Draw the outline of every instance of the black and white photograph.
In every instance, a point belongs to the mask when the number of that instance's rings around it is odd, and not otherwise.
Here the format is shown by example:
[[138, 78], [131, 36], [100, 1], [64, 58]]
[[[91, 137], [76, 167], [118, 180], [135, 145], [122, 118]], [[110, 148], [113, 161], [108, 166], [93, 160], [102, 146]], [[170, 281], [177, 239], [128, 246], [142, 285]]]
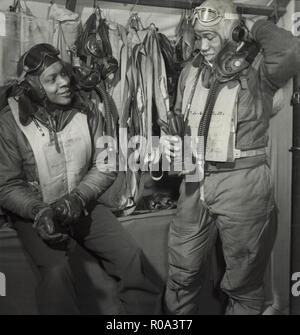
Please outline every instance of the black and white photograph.
[[196, 316], [279, 316], [300, 315], [300, 0], [0, 0], [0, 316], [101, 316], [99, 326], [105, 333], [150, 334], [154, 332], [188, 334], [198, 328]]

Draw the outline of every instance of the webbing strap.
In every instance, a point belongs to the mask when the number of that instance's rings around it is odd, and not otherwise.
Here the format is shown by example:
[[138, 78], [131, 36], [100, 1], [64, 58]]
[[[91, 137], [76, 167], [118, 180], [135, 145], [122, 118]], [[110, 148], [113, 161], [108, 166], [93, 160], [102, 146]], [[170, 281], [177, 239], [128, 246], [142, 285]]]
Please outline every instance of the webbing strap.
[[169, 97], [167, 89], [167, 81], [165, 65], [161, 52], [161, 50], [157, 38], [155, 31], [153, 34], [153, 47], [152, 54], [154, 66], [154, 96], [159, 118], [166, 122], [167, 120], [167, 114], [169, 110]]
[[[120, 63], [121, 71], [121, 98], [122, 108], [121, 113], [123, 112], [124, 108], [125, 98], [126, 75], [127, 71], [128, 53], [128, 48], [126, 32], [123, 29], [119, 28], [119, 30], [122, 42], [123, 42], [123, 46], [121, 48], [121, 65]], [[120, 118], [122, 121], [122, 113]]]
[[153, 74], [154, 70], [153, 67], [153, 63], [151, 55], [149, 51], [152, 49], [153, 45], [153, 39], [149, 38], [149, 34], [148, 32], [146, 43], [146, 50], [147, 54], [146, 61], [146, 81], [147, 107], [146, 112], [147, 114], [146, 119], [147, 135], [148, 145], [149, 151], [152, 147], [151, 139], [152, 131], [152, 110], [153, 88]]
[[243, 151], [236, 149], [234, 151], [234, 158], [237, 159], [242, 158], [253, 157], [266, 154], [267, 152], [267, 148], [260, 148], [262, 149], [257, 149], [245, 151]]

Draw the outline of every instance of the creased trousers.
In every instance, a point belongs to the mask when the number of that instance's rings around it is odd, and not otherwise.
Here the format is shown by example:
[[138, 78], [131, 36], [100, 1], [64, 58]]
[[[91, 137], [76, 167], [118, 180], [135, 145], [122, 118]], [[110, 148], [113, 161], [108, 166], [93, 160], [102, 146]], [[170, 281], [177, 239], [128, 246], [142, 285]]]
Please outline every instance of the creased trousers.
[[205, 178], [203, 190], [204, 196], [201, 201], [199, 183], [182, 183], [181, 188], [177, 214], [170, 226], [169, 237], [169, 267], [165, 301], [166, 309], [169, 314], [196, 314], [196, 301], [202, 285], [212, 249], [219, 233], [226, 266], [226, 270], [221, 282], [221, 288], [229, 298], [225, 314], [244, 315], [262, 313], [265, 300], [263, 282], [265, 272], [275, 240], [277, 231], [277, 214], [273, 196], [272, 183], [269, 167], [265, 164], [254, 168], [224, 172], [211, 173]]

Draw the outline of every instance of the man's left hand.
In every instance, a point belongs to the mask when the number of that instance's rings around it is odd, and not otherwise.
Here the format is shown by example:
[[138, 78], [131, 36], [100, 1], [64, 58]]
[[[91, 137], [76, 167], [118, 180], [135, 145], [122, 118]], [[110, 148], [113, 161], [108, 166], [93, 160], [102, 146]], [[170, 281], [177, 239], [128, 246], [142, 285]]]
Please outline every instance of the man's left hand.
[[79, 219], [82, 213], [84, 207], [84, 203], [82, 199], [75, 193], [71, 193], [71, 194], [64, 196], [55, 202], [52, 206], [53, 209], [57, 218], [63, 227], [77, 222]]

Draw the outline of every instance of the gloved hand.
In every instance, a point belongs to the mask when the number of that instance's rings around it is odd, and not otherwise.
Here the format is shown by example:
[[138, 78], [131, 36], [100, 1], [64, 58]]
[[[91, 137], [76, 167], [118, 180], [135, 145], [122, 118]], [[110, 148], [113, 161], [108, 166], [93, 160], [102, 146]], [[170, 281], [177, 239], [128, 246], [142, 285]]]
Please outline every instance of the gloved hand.
[[33, 226], [37, 231], [38, 235], [50, 246], [55, 246], [62, 245], [68, 242], [69, 240], [69, 235], [65, 233], [59, 232], [57, 232], [55, 225], [55, 214], [53, 210], [49, 207], [47, 207], [39, 211], [35, 218]]
[[70, 192], [72, 193], [65, 196], [64, 196], [58, 200], [52, 205], [51, 206], [59, 222], [62, 226], [68, 226], [73, 223], [76, 223], [81, 215], [84, 208], [84, 202], [80, 195], [75, 191]]

